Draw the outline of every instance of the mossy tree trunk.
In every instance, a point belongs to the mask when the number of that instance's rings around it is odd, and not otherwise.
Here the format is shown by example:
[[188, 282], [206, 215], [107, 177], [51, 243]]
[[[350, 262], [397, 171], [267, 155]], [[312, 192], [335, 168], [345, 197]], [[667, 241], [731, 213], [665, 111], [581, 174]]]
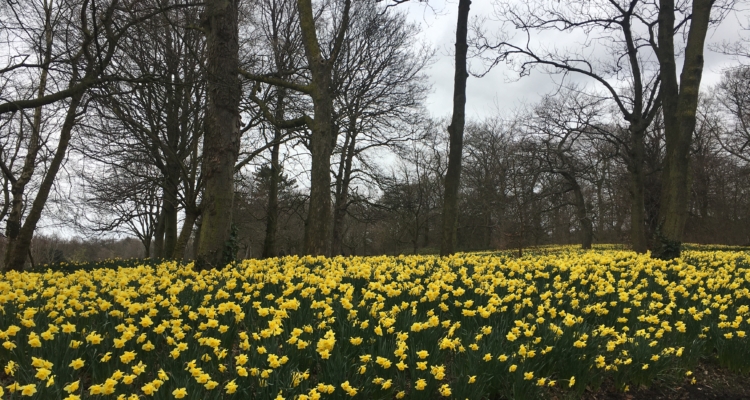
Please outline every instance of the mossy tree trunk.
[[664, 259], [672, 259], [680, 256], [680, 248], [688, 211], [688, 201], [690, 193], [690, 150], [693, 134], [696, 124], [696, 112], [704, 62], [703, 53], [713, 0], [693, 0], [692, 5], [692, 16], [685, 46], [683, 67], [678, 84], [674, 42], [675, 16], [675, 0], [659, 0], [658, 55], [660, 67], [661, 89], [661, 99], [663, 108], [666, 148], [662, 179], [662, 189], [656, 243], [652, 256]]

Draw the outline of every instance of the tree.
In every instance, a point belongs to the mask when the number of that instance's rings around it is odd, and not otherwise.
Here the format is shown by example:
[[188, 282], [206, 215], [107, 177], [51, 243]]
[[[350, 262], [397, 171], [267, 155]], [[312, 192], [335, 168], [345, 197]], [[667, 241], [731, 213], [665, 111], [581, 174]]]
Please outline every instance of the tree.
[[601, 99], [591, 98], [575, 90], [558, 92], [556, 97], [546, 96], [534, 110], [534, 114], [525, 127], [528, 136], [539, 148], [533, 153], [539, 160], [542, 171], [558, 175], [566, 181], [562, 192], [571, 191], [581, 233], [582, 249], [590, 249], [593, 241], [593, 225], [590, 211], [588, 208], [581, 180], [594, 168], [591, 158], [592, 150], [585, 147], [592, 144], [590, 134], [602, 124], [601, 115]]
[[726, 129], [716, 130], [715, 133], [718, 137], [720, 143], [724, 150], [746, 162], [750, 162], [750, 66], [741, 66], [724, 71], [722, 78], [715, 91], [716, 95], [713, 101], [719, 105], [722, 113], [726, 115], [725, 119]]
[[219, 268], [229, 261], [230, 256], [226, 252], [231, 230], [235, 164], [239, 156], [240, 144], [240, 111], [241, 83], [238, 75], [239, 67], [239, 51], [238, 0], [206, 0], [201, 24], [206, 33], [206, 57], [207, 99], [202, 168], [205, 185], [202, 203], [202, 218], [196, 263], [197, 268]]
[[[84, 98], [88, 90], [96, 85], [119, 78], [107, 74], [119, 43], [131, 27], [163, 11], [160, 7], [141, 0], [101, 2], [97, 0], [85, 0], [56, 3], [61, 8], [59, 24], [60, 30], [51, 29], [50, 9], [35, 15], [43, 15], [45, 20], [42, 38], [43, 47], [57, 50], [48, 60], [54, 60], [54, 64], [45, 63], [46, 56], [41, 57], [42, 62], [33, 64], [22, 61], [15, 63], [19, 56], [13, 56], [14, 63], [1, 71], [3, 80], [12, 79], [11, 75], [34, 71], [56, 71], [57, 92], [47, 93], [42, 87], [34, 98], [26, 99], [19, 98], [0, 104], [0, 114], [45, 106], [58, 102], [65, 104], [65, 115], [61, 118], [60, 131], [55, 151], [40, 181], [38, 188], [22, 226], [15, 213], [11, 224], [4, 268], [19, 270], [23, 268], [32, 238], [43, 211], [58, 172], [66, 156], [71, 136], [80, 115], [79, 107], [86, 102]], [[17, 28], [22, 32], [32, 29], [19, 17], [27, 14], [16, 11], [12, 14], [18, 19]], [[37, 146], [33, 145], [29, 156], [35, 155]], [[56, 41], [59, 36], [59, 47], [50, 44]], [[45, 49], [39, 54], [47, 54]], [[50, 74], [45, 81], [52, 79]]]
[[[255, 74], [245, 71], [241, 71], [246, 78], [268, 84], [281, 86], [307, 94], [312, 102], [313, 116], [304, 115], [294, 120], [277, 121], [259, 101], [261, 109], [265, 108], [264, 115], [277, 126], [288, 127], [298, 127], [305, 124], [311, 132], [308, 139], [312, 162], [311, 173], [309, 209], [305, 227], [304, 253], [314, 255], [330, 255], [331, 187], [330, 160], [336, 139], [334, 99], [333, 70], [343, 47], [350, 19], [351, 0], [344, 0], [331, 4], [341, 12], [330, 12], [332, 17], [338, 17], [330, 22], [333, 26], [330, 36], [322, 37], [317, 32], [315, 14], [311, 0], [297, 0], [297, 6], [302, 42], [309, 71], [309, 79], [306, 84], [300, 84], [280, 78]], [[322, 39], [330, 40], [328, 48], [321, 47]]]
[[[154, 233], [154, 247], [151, 256], [158, 258], [182, 258], [196, 219], [200, 212], [197, 202], [201, 184], [200, 171], [200, 146], [204, 128], [205, 90], [203, 67], [203, 38], [201, 32], [185, 27], [196, 24], [197, 16], [195, 8], [168, 11], [134, 28], [129, 39], [121, 44], [118, 56], [117, 74], [128, 79], [107, 84], [98, 89], [96, 99], [89, 107], [95, 112], [85, 122], [86, 127], [72, 147], [84, 156], [86, 166], [79, 173], [85, 181], [96, 187], [102, 187], [101, 191], [84, 191], [77, 203], [84, 208], [89, 203], [86, 198], [89, 193], [98, 197], [108, 183], [115, 186], [125, 182], [142, 181], [142, 185], [158, 187], [161, 200]], [[93, 163], [107, 166], [113, 171], [102, 176]], [[178, 232], [178, 210], [184, 211], [183, 228]], [[147, 82], [131, 82], [138, 77], [147, 74], [153, 78]], [[111, 215], [116, 220], [127, 221], [126, 215]], [[142, 170], [153, 170], [160, 173], [143, 175]], [[119, 179], [110, 179], [113, 173]]]
[[[650, 31], [656, 23], [653, 19], [653, 10], [640, 0], [559, 2], [551, 0], [536, 0], [528, 3], [498, 2], [498, 18], [522, 34], [522, 42], [510, 37], [495, 42], [481, 33], [476, 45], [480, 51], [490, 51], [484, 55], [491, 68], [503, 61], [510, 61], [520, 76], [528, 75], [533, 68], [541, 67], [545, 72], [564, 75], [575, 74], [590, 79], [602, 90], [597, 94], [613, 102], [629, 136], [610, 135], [607, 139], [623, 147], [631, 182], [631, 243], [635, 251], [644, 253], [647, 249], [645, 207], [644, 142], [645, 132], [660, 110], [660, 72], [648, 61], [652, 56], [649, 45], [651, 41]], [[545, 31], [555, 31], [569, 34], [581, 32], [585, 35], [585, 44], [577, 49], [603, 48], [606, 52], [604, 57], [597, 57], [601, 52], [554, 48], [549, 50], [545, 43], [530, 39]]]
[[421, 106], [428, 89], [423, 72], [433, 53], [427, 46], [416, 42], [418, 26], [407, 22], [405, 15], [392, 12], [383, 13], [373, 2], [363, 2], [358, 4], [353, 14], [341, 56], [335, 66], [334, 77], [337, 94], [334, 101], [337, 117], [336, 125], [341, 133], [334, 153], [338, 153], [338, 161], [333, 172], [335, 178], [332, 233], [332, 254], [342, 254], [343, 248], [345, 219], [349, 208], [360, 196], [352, 196], [352, 189], [357, 181], [366, 182], [374, 180], [368, 175], [377, 175], [376, 164], [367, 155], [402, 145], [409, 140], [415, 140], [413, 127], [421, 123]]
[[509, 199], [510, 164], [516, 153], [519, 121], [513, 118], [506, 119], [496, 116], [479, 122], [469, 123], [466, 127], [465, 153], [462, 184], [462, 212], [463, 222], [459, 223], [464, 228], [461, 233], [462, 245], [468, 249], [493, 249], [503, 246], [504, 233], [515, 223], [508, 215]]
[[[270, 60], [268, 64], [268, 75], [292, 81], [298, 80], [304, 65], [304, 57], [295, 0], [262, 0], [256, 10], [254, 25], [259, 27], [260, 37], [255, 43], [258, 48], [254, 52], [253, 58], [266, 58]], [[299, 94], [283, 86], [269, 86], [263, 100], [251, 92], [260, 88], [256, 85], [251, 90], [250, 98], [256, 102], [271, 118], [264, 121], [269, 127], [272, 133], [266, 142], [270, 145], [271, 152], [269, 165], [265, 236], [263, 243], [262, 257], [274, 257], [278, 254], [277, 237], [280, 214], [279, 195], [283, 166], [280, 160], [282, 144], [291, 137], [295, 128], [301, 128], [303, 124], [289, 127], [283, 123], [288, 117], [306, 106], [305, 101]], [[261, 135], [265, 137], [266, 130], [261, 127]]]
[[712, 8], [716, 0], [693, 0], [691, 10], [684, 20], [690, 20], [684, 51], [684, 60], [679, 82], [677, 76], [677, 54], [674, 42], [674, 35], [676, 28], [676, 9], [674, 0], [659, 0], [657, 40], [651, 42], [658, 56], [662, 86], [660, 90], [664, 121], [666, 148], [662, 182], [662, 190], [656, 248], [653, 253], [654, 257], [665, 259], [680, 257], [680, 249], [687, 215], [690, 190], [689, 163], [692, 138], [696, 123], [696, 113], [704, 61], [703, 54], [706, 35], [708, 31]]
[[448, 166], [445, 179], [445, 192], [443, 202], [443, 224], [441, 238], [440, 255], [452, 255], [456, 249], [456, 236], [458, 212], [458, 199], [463, 151], [463, 134], [465, 122], [466, 85], [468, 75], [467, 64], [468, 42], [468, 18], [471, 0], [459, 0], [455, 50], [455, 66], [453, 104], [453, 114], [448, 130], [450, 140], [448, 160]]

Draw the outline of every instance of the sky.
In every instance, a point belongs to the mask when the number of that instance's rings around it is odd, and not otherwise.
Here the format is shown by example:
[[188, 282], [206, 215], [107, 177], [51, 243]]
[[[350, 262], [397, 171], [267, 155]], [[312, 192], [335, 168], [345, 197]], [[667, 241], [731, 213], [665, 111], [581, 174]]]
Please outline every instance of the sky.
[[[432, 86], [432, 91], [427, 100], [427, 109], [433, 116], [450, 116], [452, 107], [453, 83], [453, 57], [451, 53], [455, 40], [455, 30], [458, 0], [429, 0], [429, 8], [425, 3], [413, 2], [398, 5], [405, 8], [410, 20], [421, 24], [423, 40], [432, 44], [437, 51], [435, 61], [427, 73]], [[508, 112], [536, 102], [544, 94], [555, 90], [559, 77], [537, 72], [520, 79], [502, 62], [483, 78], [469, 77], [467, 84], [467, 118], [476, 119]], [[709, 33], [706, 41], [705, 64], [701, 87], [703, 91], [719, 82], [722, 70], [738, 63], [735, 59], [709, 50], [710, 46], [726, 40], [731, 41], [737, 39], [740, 28], [740, 17], [747, 21], [746, 14], [730, 15]], [[471, 5], [470, 18], [480, 17], [491, 17], [493, 12], [492, 0], [474, 0]], [[573, 39], [559, 35], [546, 35], [545, 42], [551, 46], [566, 46]], [[490, 30], [497, 27], [498, 23], [494, 21], [486, 21], [486, 27]], [[582, 84], [591, 84], [591, 80], [572, 78]], [[471, 64], [471, 68], [480, 69], [475, 59]]]

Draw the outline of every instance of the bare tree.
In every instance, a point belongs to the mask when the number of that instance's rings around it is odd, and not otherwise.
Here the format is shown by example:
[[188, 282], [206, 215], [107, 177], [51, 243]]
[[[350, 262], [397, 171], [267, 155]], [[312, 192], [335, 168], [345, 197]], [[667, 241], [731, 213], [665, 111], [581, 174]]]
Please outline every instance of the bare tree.
[[[644, 199], [645, 181], [643, 168], [645, 131], [659, 112], [659, 73], [650, 44], [653, 39], [651, 33], [656, 23], [655, 10], [642, 0], [610, 1], [598, 1], [595, 6], [589, 1], [560, 2], [548, 0], [537, 0], [527, 3], [497, 2], [497, 17], [520, 34], [518, 40], [512, 37], [494, 42], [480, 32], [477, 44], [479, 51], [490, 51], [484, 55], [491, 68], [501, 61], [510, 61], [520, 76], [526, 76], [534, 67], [541, 67], [545, 72], [564, 75], [574, 74], [587, 78], [601, 88], [600, 96], [613, 102], [621, 119], [624, 120], [629, 137], [624, 140], [614, 137], [625, 148], [631, 180], [631, 238], [634, 251], [645, 252], [647, 248]], [[585, 43], [576, 48], [549, 49], [534, 36], [545, 31], [562, 32], [567, 34], [580, 32], [586, 35]], [[597, 53], [584, 49], [599, 48]]]
[[563, 192], [572, 192], [573, 202], [577, 215], [577, 221], [580, 227], [582, 249], [590, 249], [593, 241], [593, 223], [584, 193], [582, 180], [595, 166], [591, 157], [592, 133], [602, 124], [601, 99], [592, 98], [572, 89], [556, 93], [555, 97], [547, 96], [534, 108], [534, 115], [525, 126], [527, 137], [540, 148], [533, 153], [539, 160], [542, 171], [558, 175], [564, 179]]
[[399, 146], [412, 139], [416, 130], [411, 128], [419, 124], [421, 106], [428, 89], [423, 72], [433, 53], [426, 45], [415, 42], [419, 27], [406, 22], [405, 15], [394, 12], [383, 13], [381, 9], [369, 1], [358, 4], [350, 23], [341, 56], [336, 64], [334, 74], [337, 93], [334, 104], [338, 118], [336, 124], [343, 135], [339, 134], [339, 143], [334, 152], [338, 154], [338, 161], [333, 173], [334, 179], [334, 204], [332, 234], [332, 250], [334, 254], [342, 254], [344, 220], [351, 205], [360, 196], [351, 196], [352, 189], [356, 181], [365, 182], [373, 180], [369, 177], [376, 163], [368, 159], [368, 154], [373, 154], [388, 147]]

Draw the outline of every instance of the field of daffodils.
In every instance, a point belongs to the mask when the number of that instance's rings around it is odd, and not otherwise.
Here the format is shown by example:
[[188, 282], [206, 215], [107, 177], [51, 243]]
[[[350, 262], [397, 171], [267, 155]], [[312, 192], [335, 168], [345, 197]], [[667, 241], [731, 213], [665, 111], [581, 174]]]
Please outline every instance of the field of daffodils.
[[533, 399], [554, 391], [575, 395], [606, 382], [622, 390], [667, 375], [694, 382], [691, 369], [710, 356], [729, 368], [746, 371], [750, 365], [748, 330], [750, 306], [750, 254], [736, 251], [685, 251], [681, 260], [666, 262], [629, 252], [603, 249], [585, 252], [571, 248], [556, 248], [520, 257], [502, 253], [461, 254], [447, 258], [424, 256], [322, 258], [302, 257], [243, 261], [222, 270], [194, 272], [192, 266], [169, 261], [155, 267], [104, 268], [70, 273], [48, 271], [0, 274], [0, 398], [5, 399], [299, 399], [377, 399], [498, 398]]

